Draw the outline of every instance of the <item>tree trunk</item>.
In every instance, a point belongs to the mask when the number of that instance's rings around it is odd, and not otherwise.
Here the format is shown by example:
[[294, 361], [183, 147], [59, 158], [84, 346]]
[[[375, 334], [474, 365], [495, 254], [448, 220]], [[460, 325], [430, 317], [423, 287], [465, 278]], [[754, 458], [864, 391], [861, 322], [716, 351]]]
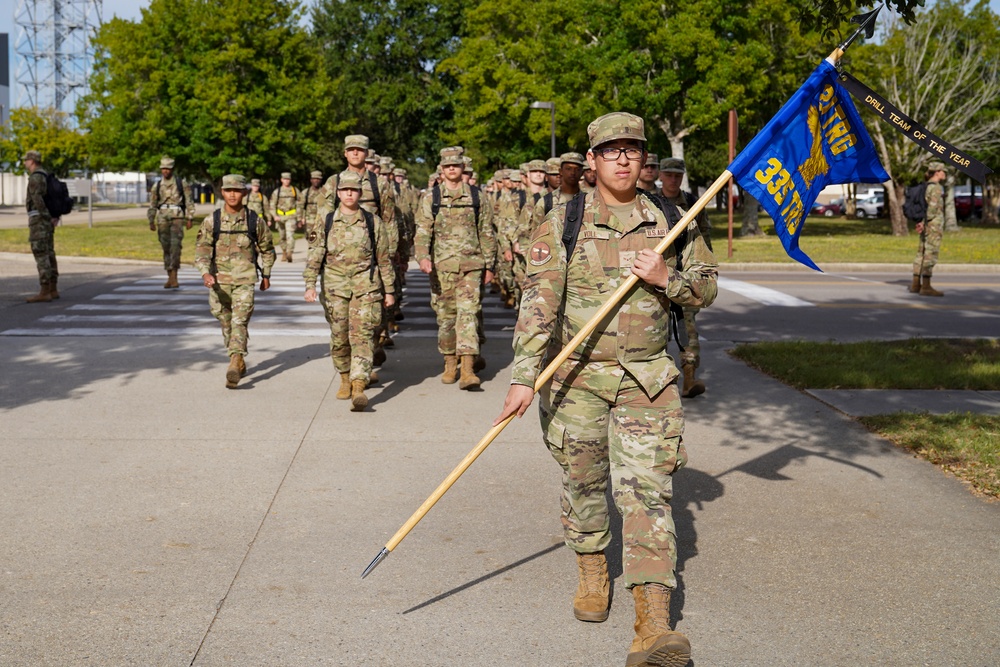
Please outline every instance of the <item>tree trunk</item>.
[[856, 206], [856, 184], [851, 183], [846, 185], [846, 191], [844, 199], [844, 215], [849, 219], [855, 218], [857, 209]]
[[[944, 230], [950, 232], [958, 232], [960, 228], [957, 222], [957, 218], [954, 199], [955, 179], [954, 175], [949, 174], [944, 184], [945, 210], [945, 223]], [[970, 219], [975, 218], [974, 194], [973, 190], [970, 214]]]
[[886, 205], [888, 209], [893, 236], [907, 236], [909, 232], [907, 220], [903, 212], [902, 204], [905, 200], [906, 185], [890, 180], [883, 184], [885, 196]]
[[740, 237], [761, 237], [766, 235], [759, 225], [758, 210], [758, 202], [745, 190], [741, 190], [742, 216], [742, 223]]
[[1000, 188], [997, 187], [1000, 185], [1000, 180], [988, 177], [983, 188], [983, 205], [982, 222], [985, 224], [997, 225], [1000, 220], [998, 220], [997, 208], [1000, 197]]
[[[695, 128], [682, 128], [675, 132], [673, 128], [673, 124], [670, 120], [657, 118], [656, 121], [661, 130], [666, 134], [671, 148], [671, 157], [684, 160], [684, 140]], [[687, 191], [692, 192], [686, 171], [682, 176], [681, 189]]]

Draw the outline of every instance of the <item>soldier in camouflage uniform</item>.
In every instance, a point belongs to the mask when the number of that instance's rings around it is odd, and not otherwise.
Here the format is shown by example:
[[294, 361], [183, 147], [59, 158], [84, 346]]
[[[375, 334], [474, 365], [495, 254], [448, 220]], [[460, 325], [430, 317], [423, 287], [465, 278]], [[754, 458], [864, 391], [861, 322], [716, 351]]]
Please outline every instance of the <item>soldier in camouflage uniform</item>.
[[588, 166], [584, 168], [581, 181], [579, 185], [581, 192], [590, 193], [596, 188], [596, 172]]
[[[224, 206], [205, 218], [199, 229], [195, 249], [195, 267], [202, 275], [204, 285], [210, 289], [209, 300], [211, 313], [219, 320], [230, 360], [226, 375], [226, 388], [235, 388], [246, 372], [245, 358], [248, 352], [248, 325], [254, 309], [254, 290], [258, 268], [255, 261], [260, 260], [261, 281], [260, 289], [265, 292], [270, 286], [270, 274], [275, 258], [272, 236], [264, 219], [252, 214], [242, 203], [246, 188], [245, 177], [231, 173], [223, 178], [222, 191]], [[219, 217], [219, 237], [214, 237], [214, 218]], [[256, 246], [251, 237], [250, 224], [255, 224]]]
[[559, 189], [561, 184], [560, 167], [561, 162], [559, 157], [553, 157], [546, 160], [546, 174], [547, 184], [549, 191], [555, 191]]
[[637, 183], [637, 188], [650, 193], [655, 193], [657, 189], [656, 182], [659, 170], [659, 159], [656, 153], [647, 153], [647, 157], [645, 163], [640, 171], [639, 179]]
[[[696, 378], [696, 370], [700, 365], [700, 342], [696, 322], [698, 308], [684, 307], [683, 316], [686, 335], [686, 344], [682, 347], [681, 358], [684, 377], [681, 395], [686, 399], [703, 394], [706, 388], [704, 382]], [[697, 199], [692, 193], [680, 189], [686, 169], [684, 160], [677, 158], [666, 158], [660, 162], [659, 168], [662, 185], [661, 193], [663, 197], [678, 207], [682, 215], [696, 203]], [[712, 251], [711, 232], [711, 225], [707, 212], [703, 209], [694, 220], [708, 248]]]
[[[582, 168], [586, 163], [584, 156], [576, 152], [568, 152], [563, 154], [558, 158], [560, 162], [559, 173], [559, 185], [557, 189], [541, 197], [535, 205], [535, 209], [532, 215], [532, 225], [538, 225], [552, 209], [571, 200], [580, 190], [580, 176]], [[534, 232], [533, 228], [529, 234]]]
[[573, 605], [577, 619], [598, 622], [608, 618], [609, 580], [603, 551], [611, 541], [609, 513], [605, 493], [610, 478], [613, 499], [622, 515], [624, 579], [633, 596], [636, 611], [635, 636], [625, 665], [685, 665], [691, 653], [687, 638], [669, 628], [669, 597], [675, 585], [676, 541], [671, 512], [672, 474], [687, 461], [682, 442], [683, 412], [677, 387], [678, 370], [667, 352], [669, 302], [702, 307], [711, 304], [717, 293], [717, 263], [693, 224], [680, 258], [672, 243], [661, 256], [653, 250], [669, 229], [664, 214], [634, 187], [646, 152], [642, 118], [618, 112], [599, 117], [587, 127], [592, 147], [586, 159], [597, 174], [597, 189], [584, 197], [577, 243], [569, 258], [562, 237], [567, 207], [555, 207], [534, 233], [528, 255], [527, 279], [514, 341], [513, 380], [497, 424], [513, 414], [522, 415], [533, 400], [533, 386], [551, 343], [564, 346], [591, 318], [631, 272], [641, 278], [639, 283], [581, 347], [557, 370], [551, 383], [540, 390], [540, 415], [545, 442], [563, 470], [562, 517], [566, 542], [578, 555], [579, 584]]
[[27, 303], [48, 302], [59, 297], [57, 286], [58, 280], [58, 268], [54, 248], [54, 228], [60, 219], [53, 219], [44, 201], [47, 190], [46, 171], [42, 168], [40, 152], [29, 149], [21, 158], [29, 177], [25, 202], [28, 214], [29, 240], [39, 276], [40, 290], [38, 294], [27, 299]]
[[300, 217], [299, 228], [305, 231], [306, 236], [320, 224], [318, 218], [318, 208], [321, 201], [325, 201], [325, 194], [322, 188], [324, 182], [321, 171], [312, 171], [310, 175], [310, 186], [302, 191], [298, 205]]
[[[319, 208], [319, 217], [322, 223], [316, 230], [320, 237], [310, 243], [307, 265], [303, 275], [306, 283], [305, 300], [312, 303], [317, 300], [316, 281], [322, 273], [322, 293], [319, 297], [331, 326], [330, 350], [334, 365], [341, 378], [341, 385], [336, 395], [338, 399], [352, 401], [352, 411], [363, 411], [369, 402], [364, 392], [373, 370], [374, 339], [376, 329], [381, 321], [383, 308], [392, 308], [394, 301], [393, 286], [395, 282], [384, 225], [377, 216], [361, 209], [362, 176], [352, 171], [345, 171], [338, 177], [337, 194], [340, 204], [334, 211], [326, 202]], [[370, 216], [371, 228], [365, 216]]]
[[442, 382], [448, 384], [455, 383], [459, 356], [461, 369], [460, 388], [472, 390], [479, 387], [480, 381], [473, 371], [480, 348], [476, 322], [481, 310], [481, 284], [492, 282], [497, 250], [493, 229], [493, 212], [487, 201], [480, 200], [479, 213], [475, 212], [471, 186], [462, 182], [463, 165], [461, 147], [450, 147], [441, 150], [441, 167], [444, 181], [439, 187], [440, 207], [435, 216], [433, 209], [434, 190], [429, 190], [422, 198], [416, 221], [415, 255], [423, 272], [432, 276], [431, 286], [436, 295], [436, 308], [438, 327], [438, 348], [445, 361]]
[[195, 204], [190, 185], [174, 173], [175, 160], [168, 156], [162, 156], [160, 164], [161, 180], [154, 185], [150, 192], [150, 203], [147, 213], [150, 230], [157, 232], [164, 256], [164, 267], [169, 276], [163, 288], [178, 288], [177, 275], [181, 259], [184, 230], [192, 228]]
[[925, 194], [927, 209], [925, 220], [918, 222], [915, 229], [920, 236], [920, 244], [913, 265], [913, 280], [909, 292], [925, 296], [944, 296], [941, 292], [931, 286], [931, 276], [938, 259], [943, 236], [945, 219], [943, 182], [947, 177], [945, 163], [933, 160], [928, 167], [926, 175], [927, 184]]
[[257, 214], [257, 216], [266, 221], [270, 220], [270, 216], [268, 210], [268, 199], [260, 190], [260, 180], [255, 178], [251, 180], [251, 189], [246, 195], [243, 200], [243, 205]]
[[291, 172], [281, 173], [280, 186], [272, 191], [269, 204], [272, 224], [278, 228], [280, 245], [283, 253], [283, 261], [291, 263], [293, 259], [296, 226], [299, 219], [299, 191], [291, 183]]

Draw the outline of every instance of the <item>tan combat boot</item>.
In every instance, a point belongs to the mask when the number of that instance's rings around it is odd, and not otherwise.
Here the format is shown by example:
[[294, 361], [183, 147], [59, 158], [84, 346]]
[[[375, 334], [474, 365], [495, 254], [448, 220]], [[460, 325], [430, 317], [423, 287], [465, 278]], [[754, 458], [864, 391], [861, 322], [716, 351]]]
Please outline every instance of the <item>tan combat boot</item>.
[[336, 394], [336, 399], [343, 400], [351, 399], [352, 387], [349, 375], [349, 372], [344, 372], [340, 374], [341, 385]]
[[246, 375], [247, 369], [245, 362], [244, 356], [237, 355], [238, 362], [237, 362], [240, 378], [244, 377]]
[[635, 628], [636, 636], [633, 641], [626, 663], [626, 667], [684, 667], [690, 660], [691, 649], [689, 640], [681, 633], [670, 630], [669, 619], [670, 589], [659, 583], [649, 583], [632, 587], [636, 615]]
[[367, 384], [362, 380], [354, 380], [351, 384], [351, 391], [352, 411], [363, 411], [368, 403], [368, 399], [364, 393], [364, 390]]
[[50, 295], [51, 299], [55, 300], [60, 298], [60, 296], [57, 287], [58, 279], [54, 278], [50, 284]]
[[454, 384], [457, 380], [457, 356], [453, 354], [444, 356], [444, 370], [441, 379], [442, 383], [447, 384]]
[[683, 371], [684, 378], [681, 396], [685, 398], [691, 398], [703, 394], [706, 388], [704, 383], [700, 380], [696, 380], [695, 376], [696, 370], [694, 364], [683, 364]]
[[169, 277], [171, 285], [171, 288], [179, 288], [179, 284], [177, 278], [178, 270], [176, 269], [170, 271]]
[[908, 292], [913, 293], [918, 293], [920, 290], [920, 274], [913, 274], [912, 281], [910, 287], [908, 288]]
[[475, 355], [461, 355], [461, 373], [459, 381], [460, 389], [465, 390], [479, 389], [481, 383], [479, 378], [475, 374], [473, 368], [475, 360]]
[[589, 622], [602, 622], [608, 619], [609, 613], [609, 602], [610, 584], [606, 559], [603, 552], [588, 554], [577, 554], [577, 558], [579, 577], [579, 585], [573, 601], [573, 609], [575, 617], [579, 620]]
[[240, 365], [243, 362], [242, 355], [235, 354], [231, 356], [229, 365], [226, 374], [226, 387], [231, 389], [236, 388], [241, 377]]
[[52, 300], [51, 291], [51, 287], [49, 283], [40, 283], [40, 290], [38, 294], [26, 299], [27, 303], [49, 302]]
[[943, 293], [933, 288], [930, 281], [932, 277], [928, 276], [923, 276], [919, 291], [919, 295], [926, 296], [942, 297]]
[[374, 367], [380, 367], [387, 359], [387, 355], [382, 347], [376, 347], [373, 353], [373, 358], [372, 362]]

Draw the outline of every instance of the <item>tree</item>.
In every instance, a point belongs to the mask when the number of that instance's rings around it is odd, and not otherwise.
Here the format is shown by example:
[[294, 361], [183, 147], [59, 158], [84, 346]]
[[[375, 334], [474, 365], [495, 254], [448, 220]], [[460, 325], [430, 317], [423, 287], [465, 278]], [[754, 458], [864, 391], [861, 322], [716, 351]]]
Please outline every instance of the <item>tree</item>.
[[[976, 5], [975, 14], [965, 14], [965, 3], [939, 0], [932, 9], [919, 15], [913, 26], [897, 21], [890, 24], [887, 37], [882, 44], [863, 45], [856, 54], [856, 66], [859, 76], [897, 108], [955, 146], [975, 151], [978, 155], [996, 154], [1000, 147], [1000, 116], [996, 100], [1000, 92], [1000, 20], [983, 1]], [[907, 221], [901, 211], [906, 184], [922, 181], [926, 167], [934, 156], [895, 130], [887, 127], [872, 113], [863, 110], [883, 163], [891, 178], [891, 187], [886, 187], [893, 236], [908, 235]]]
[[435, 75], [435, 68], [441, 60], [452, 54], [459, 41], [463, 3], [453, 0], [431, 2], [412, 0], [319, 0], [312, 10], [313, 34], [322, 46], [325, 68], [330, 77], [339, 80], [335, 110], [351, 132], [368, 135], [373, 147], [381, 153], [393, 155], [398, 161], [436, 159], [442, 135], [451, 126], [453, 82], [448, 77]]
[[88, 142], [95, 165], [118, 169], [155, 169], [163, 152], [175, 157], [179, 171], [217, 182], [227, 173], [274, 177], [283, 170], [303, 174], [314, 168], [327, 167], [339, 155], [325, 146], [344, 127], [333, 124], [334, 87], [321, 66], [319, 50], [306, 31], [298, 25], [302, 10], [298, 0], [152, 0], [139, 23], [115, 19], [101, 26], [94, 40], [96, 54], [90, 94], [81, 104], [82, 125], [90, 131]]
[[0, 127], [0, 163], [15, 165], [18, 173], [24, 171], [19, 159], [28, 150], [39, 150], [45, 167], [61, 178], [65, 178], [71, 171], [86, 168], [85, 140], [81, 132], [72, 128], [67, 114], [51, 108], [42, 110], [32, 107], [11, 109], [8, 125]]

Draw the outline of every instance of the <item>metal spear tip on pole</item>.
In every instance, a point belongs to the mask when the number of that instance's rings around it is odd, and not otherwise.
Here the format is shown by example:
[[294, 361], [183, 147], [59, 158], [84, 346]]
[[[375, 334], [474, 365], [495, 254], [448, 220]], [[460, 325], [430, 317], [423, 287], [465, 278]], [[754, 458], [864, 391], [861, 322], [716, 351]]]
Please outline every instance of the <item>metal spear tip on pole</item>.
[[387, 548], [382, 548], [378, 555], [377, 555], [364, 571], [361, 576], [362, 580], [379, 565], [381, 561], [385, 559], [390, 553]]
[[867, 13], [854, 16], [850, 19], [850, 23], [859, 24], [859, 27], [839, 47], [841, 51], [845, 51], [863, 32], [867, 39], [873, 38], [875, 26], [875, 21], [880, 11], [884, 8], [884, 4], [877, 7], [872, 11]]

